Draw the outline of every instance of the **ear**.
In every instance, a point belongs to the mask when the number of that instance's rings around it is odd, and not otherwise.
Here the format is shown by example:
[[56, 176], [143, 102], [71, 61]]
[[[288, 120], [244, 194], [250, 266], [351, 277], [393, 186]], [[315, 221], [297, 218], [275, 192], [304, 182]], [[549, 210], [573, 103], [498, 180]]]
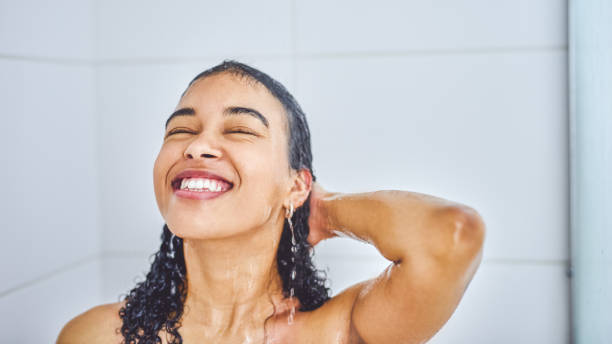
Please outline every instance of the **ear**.
[[310, 193], [312, 185], [312, 175], [308, 169], [305, 168], [298, 171], [293, 171], [291, 188], [287, 199], [285, 200], [284, 205], [288, 210], [292, 202], [294, 210], [300, 207], [305, 201], [308, 197]]

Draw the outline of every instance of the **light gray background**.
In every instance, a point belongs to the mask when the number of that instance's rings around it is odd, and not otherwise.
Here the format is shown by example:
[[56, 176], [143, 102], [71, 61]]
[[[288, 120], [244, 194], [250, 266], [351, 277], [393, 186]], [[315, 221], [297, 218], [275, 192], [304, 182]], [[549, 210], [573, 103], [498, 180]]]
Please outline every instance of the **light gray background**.
[[[568, 141], [566, 0], [342, 1], [93, 1], [0, 1], [0, 104], [2, 111], [0, 206], [4, 244], [0, 254], [0, 314], [4, 340], [14, 343], [48, 343], [54, 341], [62, 326], [71, 318], [97, 304], [115, 302], [149, 271], [149, 256], [157, 250], [163, 221], [155, 203], [151, 169], [162, 142], [163, 124], [189, 81], [198, 73], [230, 57], [252, 65], [283, 82], [304, 108], [311, 127], [315, 172], [322, 185], [331, 191], [352, 192], [397, 189], [426, 193], [471, 205], [482, 215], [488, 228], [483, 261], [457, 310], [430, 343], [560, 343], [569, 342], [568, 217]], [[374, 248], [350, 239], [331, 239], [315, 248], [318, 267], [327, 270], [334, 294], [355, 282], [376, 276], [389, 264]]]

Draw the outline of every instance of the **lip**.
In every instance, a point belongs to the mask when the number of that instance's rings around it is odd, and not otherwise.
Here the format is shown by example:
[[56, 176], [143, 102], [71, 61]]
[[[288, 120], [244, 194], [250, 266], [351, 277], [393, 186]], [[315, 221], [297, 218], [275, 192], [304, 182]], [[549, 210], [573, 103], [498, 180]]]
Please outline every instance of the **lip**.
[[[177, 174], [171, 181], [171, 186], [176, 196], [185, 198], [203, 200], [214, 198], [229, 191], [233, 188], [233, 183], [219, 175], [206, 170], [186, 169]], [[212, 179], [220, 181], [229, 185], [228, 189], [224, 191], [213, 192], [211, 191], [200, 191], [180, 190], [180, 182], [185, 178], [193, 178], [198, 177]]]
[[218, 197], [219, 196], [230, 191], [231, 189], [224, 191], [215, 192], [203, 191], [195, 191], [183, 190], [179, 189], [174, 191], [174, 194], [178, 197], [190, 199], [201, 200], [206, 200]]

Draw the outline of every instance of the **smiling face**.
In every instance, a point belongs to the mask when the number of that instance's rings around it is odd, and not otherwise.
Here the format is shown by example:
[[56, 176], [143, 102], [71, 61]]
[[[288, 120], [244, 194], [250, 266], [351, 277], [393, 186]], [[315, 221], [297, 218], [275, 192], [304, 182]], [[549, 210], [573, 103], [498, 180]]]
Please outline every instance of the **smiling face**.
[[[157, 203], [162, 216], [173, 233], [182, 238], [204, 239], [228, 237], [273, 224], [275, 216], [288, 196], [293, 182], [288, 160], [288, 140], [284, 107], [264, 86], [249, 79], [225, 72], [208, 76], [193, 83], [181, 99], [167, 125], [163, 143], [154, 165], [154, 186]], [[233, 183], [231, 189], [213, 198], [204, 200], [181, 197], [172, 186], [172, 180], [185, 169], [207, 170]]]

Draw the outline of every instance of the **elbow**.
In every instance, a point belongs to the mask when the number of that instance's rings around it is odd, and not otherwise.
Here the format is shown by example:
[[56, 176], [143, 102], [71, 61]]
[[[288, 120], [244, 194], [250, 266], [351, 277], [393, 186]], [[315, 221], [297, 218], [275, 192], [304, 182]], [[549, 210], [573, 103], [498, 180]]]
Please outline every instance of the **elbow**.
[[447, 230], [445, 235], [448, 239], [443, 241], [446, 242], [445, 253], [454, 256], [458, 254], [474, 256], [482, 250], [484, 244], [486, 228], [485, 224], [479, 213], [472, 208], [462, 205], [460, 206], [450, 206], [442, 209], [445, 226]]
[[453, 243], [456, 248], [465, 249], [470, 249], [480, 251], [484, 243], [486, 228], [484, 221], [478, 212], [472, 208], [465, 206], [458, 206], [450, 209], [449, 213], [453, 223], [452, 229]]
[[475, 259], [481, 254], [485, 238], [485, 225], [481, 216], [472, 208], [462, 205], [443, 205], [445, 206], [435, 208], [430, 214], [423, 227], [425, 229], [423, 239], [417, 243], [422, 245], [420, 252], [437, 262], [446, 265], [455, 262], [463, 262]]

